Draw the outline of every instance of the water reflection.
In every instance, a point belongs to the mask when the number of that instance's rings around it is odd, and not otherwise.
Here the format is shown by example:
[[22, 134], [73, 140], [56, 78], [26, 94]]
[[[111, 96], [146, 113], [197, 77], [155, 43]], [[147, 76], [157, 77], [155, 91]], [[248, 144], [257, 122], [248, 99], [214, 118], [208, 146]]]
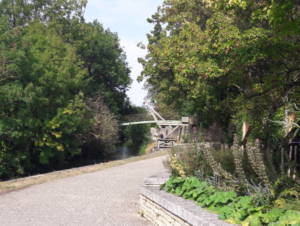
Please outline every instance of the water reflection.
[[128, 158], [132, 156], [132, 153], [131, 153], [129, 148], [125, 146], [121, 146], [123, 147], [119, 147], [115, 153], [114, 158], [117, 159], [124, 159]]

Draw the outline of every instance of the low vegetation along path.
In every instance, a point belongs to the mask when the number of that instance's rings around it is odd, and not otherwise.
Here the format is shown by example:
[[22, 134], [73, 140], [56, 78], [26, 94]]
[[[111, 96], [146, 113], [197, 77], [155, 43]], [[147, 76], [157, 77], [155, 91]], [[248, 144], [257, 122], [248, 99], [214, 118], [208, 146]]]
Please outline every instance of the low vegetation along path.
[[167, 157], [162, 156], [145, 160], [141, 160], [91, 173], [71, 177], [33, 186], [20, 190], [0, 195], [0, 225], [6, 226], [47, 225], [53, 225], [57, 226], [68, 225], [85, 225], [89, 226], [96, 225], [116, 225], [120, 226], [125, 225], [131, 226], [136, 225], [149, 225], [146, 221], [138, 215], [138, 210], [139, 190], [144, 178], [165, 171], [162, 161]]

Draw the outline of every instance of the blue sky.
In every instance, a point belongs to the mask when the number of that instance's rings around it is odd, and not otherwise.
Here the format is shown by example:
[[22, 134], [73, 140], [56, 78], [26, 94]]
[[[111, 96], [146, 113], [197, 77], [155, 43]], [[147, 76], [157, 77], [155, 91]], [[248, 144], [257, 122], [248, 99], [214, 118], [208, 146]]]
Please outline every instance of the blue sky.
[[148, 24], [146, 20], [148, 18], [155, 12], [158, 6], [162, 4], [163, 0], [89, 0], [85, 14], [86, 21], [92, 21], [96, 19], [106, 28], [108, 28], [113, 32], [117, 32], [120, 39], [121, 45], [125, 51], [127, 56], [127, 61], [131, 69], [131, 77], [133, 81], [131, 88], [128, 92], [128, 95], [132, 103], [136, 105], [141, 106], [147, 93], [143, 88], [143, 84], [137, 82], [136, 79], [139, 76], [142, 69], [141, 65], [137, 61], [137, 57], [142, 57], [146, 54], [145, 50], [139, 49], [136, 45], [140, 42], [146, 43], [146, 34], [152, 29], [152, 25]]

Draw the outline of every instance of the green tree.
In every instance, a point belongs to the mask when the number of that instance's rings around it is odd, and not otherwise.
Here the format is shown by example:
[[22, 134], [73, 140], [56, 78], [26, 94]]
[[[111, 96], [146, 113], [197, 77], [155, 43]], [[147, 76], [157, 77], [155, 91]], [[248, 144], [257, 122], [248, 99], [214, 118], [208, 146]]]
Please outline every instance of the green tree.
[[0, 178], [7, 178], [71, 166], [99, 160], [108, 153], [113, 151], [121, 133], [118, 122], [121, 117], [131, 110], [130, 104], [126, 92], [131, 82], [129, 75], [130, 71], [126, 62], [125, 54], [120, 45], [118, 35], [105, 28], [98, 22], [86, 23], [83, 17], [86, 0], [0, 0], [0, 100], [2, 104], [0, 108]]
[[149, 44], [148, 49], [149, 54], [141, 62], [144, 67], [142, 78], [146, 79], [153, 97], [169, 105], [171, 104], [183, 114], [187, 113], [192, 114], [197, 113], [201, 121], [207, 126], [218, 121], [225, 129], [232, 120], [238, 128], [243, 120], [250, 121], [253, 136], [266, 139], [276, 127], [270, 122], [281, 113], [286, 101], [293, 103], [298, 103], [299, 91], [299, 57], [297, 57], [299, 49], [299, 25], [299, 15], [298, 4], [291, 1], [262, 1], [258, 3], [254, 1], [238, 1], [166, 0], [150, 22], [155, 24], [154, 31], [148, 35]]
[[35, 170], [36, 164], [47, 164], [56, 157], [61, 161], [65, 160], [66, 156], [80, 152], [80, 143], [75, 134], [81, 133], [88, 124], [84, 123], [85, 110], [82, 91], [85, 85], [84, 79], [87, 73], [82, 68], [82, 64], [78, 59], [74, 48], [66, 43], [57, 35], [55, 31], [40, 23], [34, 23], [23, 29], [19, 28], [6, 31], [1, 35], [1, 60], [2, 64], [1, 71], [1, 78], [2, 82], [0, 88], [2, 105], [1, 106], [0, 132], [2, 152], [9, 152], [6, 156], [13, 158], [9, 160], [4, 158], [0, 160], [2, 166], [7, 165], [1, 173], [1, 177], [12, 176], [16, 174], [29, 173]]
[[75, 47], [80, 58], [84, 63], [84, 67], [87, 68], [89, 84], [85, 92], [90, 97], [97, 96], [100, 92], [103, 97], [104, 101], [110, 108], [113, 113], [119, 116], [126, 108], [129, 103], [126, 93], [131, 82], [129, 75], [130, 71], [126, 62], [126, 57], [124, 52], [120, 46], [118, 36], [109, 30], [105, 30], [99, 22], [95, 21], [91, 23], [79, 23], [75, 21], [70, 29], [70, 33], [65, 35], [65, 38]]
[[51, 21], [60, 24], [67, 23], [72, 19], [76, 19], [83, 20], [83, 10], [87, 4], [87, 0], [30, 0], [0, 0], [0, 12], [1, 16], [7, 16], [8, 22], [11, 27], [24, 26], [29, 23], [37, 20], [48, 23]]

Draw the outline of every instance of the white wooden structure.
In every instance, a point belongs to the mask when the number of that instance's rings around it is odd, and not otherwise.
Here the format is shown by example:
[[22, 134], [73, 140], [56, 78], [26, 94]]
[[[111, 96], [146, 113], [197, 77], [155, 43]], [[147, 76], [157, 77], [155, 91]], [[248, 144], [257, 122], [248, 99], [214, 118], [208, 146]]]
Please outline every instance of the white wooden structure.
[[126, 126], [144, 124], [156, 124], [159, 128], [158, 135], [156, 138], [157, 146], [158, 150], [160, 148], [164, 148], [171, 147], [176, 143], [180, 142], [182, 138], [183, 135], [186, 134], [187, 128], [189, 124], [189, 119], [188, 117], [184, 117], [183, 116], [181, 120], [165, 120], [153, 107], [148, 104], [144, 104], [149, 112], [152, 116], [154, 120], [150, 121], [142, 121], [134, 122], [122, 123], [122, 126]]

